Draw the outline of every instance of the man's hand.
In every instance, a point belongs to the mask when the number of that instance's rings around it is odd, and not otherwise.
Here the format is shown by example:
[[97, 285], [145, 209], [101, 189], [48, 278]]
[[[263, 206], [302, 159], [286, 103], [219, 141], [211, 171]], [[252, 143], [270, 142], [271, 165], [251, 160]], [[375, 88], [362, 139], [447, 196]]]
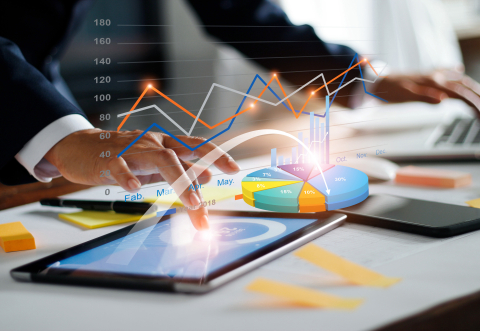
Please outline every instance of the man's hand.
[[[193, 165], [189, 160], [200, 158], [219, 147], [212, 143], [205, 144], [193, 152], [188, 149], [167, 135], [159, 133], [147, 133], [124, 154], [120, 158], [116, 157], [126, 146], [142, 133], [142, 131], [124, 131], [120, 132], [93, 129], [76, 132], [71, 134], [59, 142], [46, 154], [45, 158], [56, 167], [65, 178], [72, 182], [91, 185], [117, 184], [129, 192], [137, 192], [142, 185], [166, 180], [170, 184], [183, 177], [189, 184], [197, 184], [196, 180], [188, 177], [185, 170], [191, 167], [195, 171], [199, 183], [206, 183], [211, 179], [210, 170]], [[201, 205], [202, 199], [200, 190], [186, 190], [182, 192], [176, 192], [185, 206], [196, 207], [188, 212], [194, 226], [198, 229], [208, 229], [208, 210]], [[225, 154], [213, 163], [222, 171], [226, 173], [236, 173], [241, 169], [228, 154]], [[194, 137], [178, 136], [180, 140], [193, 147], [204, 142], [203, 138]], [[110, 133], [110, 139], [100, 139], [100, 134]], [[101, 177], [101, 172], [105, 173], [106, 169], [110, 171], [110, 175]], [[100, 157], [101, 153], [110, 152], [110, 157]]]
[[389, 75], [377, 84], [374, 92], [380, 92], [380, 96], [390, 102], [398, 102], [419, 101], [433, 104], [437, 104], [446, 98], [453, 98], [462, 100], [474, 108], [478, 116], [480, 116], [480, 84], [469, 77], [452, 71], [438, 71], [428, 75]]

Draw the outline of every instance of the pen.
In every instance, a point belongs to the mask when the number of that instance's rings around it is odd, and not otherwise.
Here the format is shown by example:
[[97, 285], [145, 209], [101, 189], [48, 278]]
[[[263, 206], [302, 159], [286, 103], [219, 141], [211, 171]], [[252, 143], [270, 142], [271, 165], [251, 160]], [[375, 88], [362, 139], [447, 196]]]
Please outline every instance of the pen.
[[[100, 211], [114, 211], [118, 213], [135, 214], [143, 214], [148, 211], [150, 207], [154, 206], [153, 204], [142, 202], [107, 201], [79, 200], [65, 200], [57, 198], [52, 199], [44, 199], [40, 201], [41, 205], [47, 206], [62, 207], [80, 208], [85, 210]], [[155, 210], [156, 212], [156, 205]]]

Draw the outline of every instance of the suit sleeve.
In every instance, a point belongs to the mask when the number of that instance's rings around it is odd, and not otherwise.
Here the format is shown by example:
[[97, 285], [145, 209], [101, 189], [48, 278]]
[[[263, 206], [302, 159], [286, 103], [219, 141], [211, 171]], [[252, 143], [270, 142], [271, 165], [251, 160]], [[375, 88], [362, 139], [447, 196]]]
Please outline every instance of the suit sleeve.
[[35, 181], [28, 171], [15, 159], [16, 154], [34, 137], [44, 128], [59, 119], [68, 115], [77, 114], [85, 117], [84, 113], [63, 97], [43, 74], [27, 62], [16, 44], [7, 39], [0, 37], [0, 94], [2, 118], [0, 122], [0, 182], [9, 185], [21, 184]]
[[[267, 0], [188, 0], [198, 15], [209, 34], [234, 47], [245, 55], [266, 68], [281, 73], [282, 77], [297, 85], [302, 85], [322, 71], [328, 81], [348, 68], [355, 54], [353, 50], [345, 46], [323, 42], [315, 33], [312, 27], [308, 25], [297, 26], [291, 23], [286, 14], [276, 5]], [[359, 71], [354, 69], [348, 74], [351, 78], [359, 76]]]

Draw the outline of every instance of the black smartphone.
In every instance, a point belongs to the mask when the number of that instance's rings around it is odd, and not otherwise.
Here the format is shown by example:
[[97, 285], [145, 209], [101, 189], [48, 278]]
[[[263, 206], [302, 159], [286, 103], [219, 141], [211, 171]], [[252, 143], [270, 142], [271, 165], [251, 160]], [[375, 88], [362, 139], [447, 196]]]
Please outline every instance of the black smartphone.
[[480, 229], [480, 209], [469, 207], [407, 198], [389, 195], [371, 195], [367, 199], [360, 203], [350, 207], [338, 211], [347, 214], [347, 222], [364, 224], [379, 227], [425, 235], [435, 237], [448, 237]]

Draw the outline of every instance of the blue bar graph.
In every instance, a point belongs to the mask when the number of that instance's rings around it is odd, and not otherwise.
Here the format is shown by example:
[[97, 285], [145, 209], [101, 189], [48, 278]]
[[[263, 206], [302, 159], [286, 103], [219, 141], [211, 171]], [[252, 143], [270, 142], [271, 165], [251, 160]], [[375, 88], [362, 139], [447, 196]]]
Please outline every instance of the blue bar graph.
[[315, 120], [314, 113], [312, 112], [310, 112], [310, 144], [310, 149], [314, 154], [315, 152], [314, 144], [311, 142], [314, 142], [314, 133], [315, 135], [314, 124]]
[[[300, 158], [303, 153], [303, 148], [301, 144], [299, 142], [298, 147], [298, 153], [297, 158]], [[298, 139], [303, 142], [303, 132], [299, 132], [298, 135]], [[300, 159], [299, 162], [301, 162]]]
[[320, 137], [319, 130], [319, 119], [317, 116], [315, 119], [315, 136], [314, 141], [316, 141], [314, 144], [314, 153], [316, 156], [317, 159], [319, 155], [319, 142], [320, 140], [319, 135]]
[[326, 136], [326, 140], [325, 161], [326, 164], [329, 164], [329, 120], [329, 110], [330, 106], [329, 97], [327, 94], [326, 99], [326, 109], [325, 118]]
[[324, 151], [324, 139], [323, 141], [324, 133], [324, 123], [321, 123], [320, 134], [320, 140], [322, 140], [320, 146], [320, 163], [327, 163], [325, 162]]
[[[324, 116], [325, 120], [325, 123], [320, 123], [320, 119], [312, 112], [309, 113], [310, 117], [309, 133], [309, 137], [303, 137], [303, 132], [298, 132], [298, 140], [304, 143], [313, 154], [314, 158], [318, 160], [320, 163], [329, 164], [329, 121], [330, 99], [328, 95], [326, 97], [326, 108]], [[297, 147], [293, 147], [291, 158], [285, 158], [282, 156], [278, 156], [278, 161], [276, 148], [271, 150], [271, 166], [276, 167], [277, 165], [302, 163], [310, 162], [314, 162], [308, 151], [304, 149], [301, 143], [299, 142]]]
[[[306, 163], [310, 161], [310, 155], [306, 149], [303, 155], [303, 163]], [[309, 147], [309, 142], [308, 138], [304, 138], [304, 144]], [[310, 147], [309, 150], [311, 150]]]

